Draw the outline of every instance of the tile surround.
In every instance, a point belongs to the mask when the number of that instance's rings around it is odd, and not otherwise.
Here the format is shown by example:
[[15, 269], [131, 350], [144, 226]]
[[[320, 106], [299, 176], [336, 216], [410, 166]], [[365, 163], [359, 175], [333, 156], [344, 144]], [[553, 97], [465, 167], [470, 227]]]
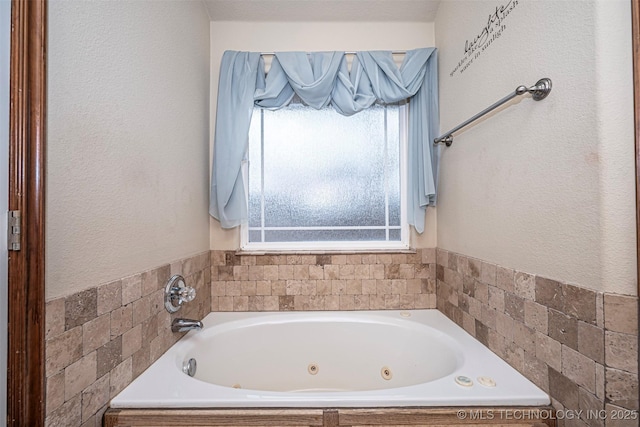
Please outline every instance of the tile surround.
[[[637, 297], [601, 293], [442, 250], [423, 249], [414, 254], [254, 255], [223, 251], [210, 251], [49, 302], [46, 307], [46, 348], [47, 426], [99, 426], [108, 401], [143, 371], [183, 335], [170, 333], [171, 316], [164, 310], [161, 289], [172, 274], [183, 273], [188, 284], [197, 286], [199, 297], [194, 305], [188, 305], [178, 314], [185, 317], [202, 318], [210, 311], [358, 310], [437, 308], [551, 395], [556, 409], [589, 410], [612, 410], [638, 409], [637, 324]], [[605, 426], [604, 420], [583, 419], [560, 422], [560, 426]], [[608, 421], [607, 426], [638, 425], [634, 423]]]
[[375, 253], [371, 254], [303, 255], [243, 255], [228, 251], [211, 251], [211, 291], [212, 311], [280, 311], [303, 310], [365, 310], [435, 308], [435, 248], [418, 250], [410, 254]]
[[198, 299], [172, 316], [188, 317], [200, 319], [210, 312], [210, 251], [200, 254], [73, 294], [47, 302], [45, 310], [46, 316], [46, 426], [70, 426], [95, 427], [102, 426], [102, 416], [110, 399], [123, 389], [183, 335], [169, 331], [172, 317], [164, 308], [163, 294], [166, 281], [174, 274], [183, 274], [188, 285], [196, 287]]
[[559, 426], [638, 426], [638, 419], [616, 420], [587, 416], [588, 411], [604, 410], [609, 415], [616, 411], [638, 411], [638, 338], [637, 297], [597, 292], [571, 284], [507, 268], [462, 255], [437, 249], [437, 308], [540, 387], [551, 395], [553, 404], [559, 410], [582, 411], [580, 419], [559, 420]]
[[200, 319], [211, 311], [343, 310], [435, 308], [435, 249], [424, 249], [411, 254], [267, 255], [242, 255], [226, 251], [210, 251], [147, 271], [50, 301], [46, 304], [46, 371], [47, 379], [46, 426], [99, 426], [108, 401], [140, 374], [183, 335], [170, 333], [171, 316], [163, 308], [163, 286], [172, 274], [183, 274], [189, 285], [196, 286], [199, 296], [195, 302], [184, 306], [178, 316]]

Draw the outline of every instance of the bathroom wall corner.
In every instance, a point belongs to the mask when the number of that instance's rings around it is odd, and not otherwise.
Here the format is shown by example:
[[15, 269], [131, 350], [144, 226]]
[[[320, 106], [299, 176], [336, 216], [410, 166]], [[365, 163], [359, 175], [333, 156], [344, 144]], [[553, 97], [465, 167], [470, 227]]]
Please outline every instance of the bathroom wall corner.
[[[638, 413], [638, 297], [633, 295], [624, 295], [595, 291], [575, 284], [563, 282], [487, 262], [461, 254], [437, 249], [437, 308], [551, 396], [555, 410], [571, 411], [581, 416], [584, 423], [593, 423], [595, 419], [588, 414]], [[600, 417], [597, 425], [616, 425], [612, 419]]]
[[[181, 317], [201, 319], [210, 312], [211, 303], [210, 252], [206, 251], [191, 257], [176, 260], [170, 263], [107, 283], [101, 284], [67, 296], [51, 300], [46, 303], [45, 337], [46, 341], [46, 425], [63, 425], [69, 427], [89, 425], [102, 426], [102, 417], [110, 400], [146, 369], [184, 334], [170, 332], [172, 318]], [[175, 274], [183, 275], [188, 286], [196, 287], [197, 298], [184, 306], [180, 311], [170, 316], [164, 307], [164, 288], [169, 278]]]

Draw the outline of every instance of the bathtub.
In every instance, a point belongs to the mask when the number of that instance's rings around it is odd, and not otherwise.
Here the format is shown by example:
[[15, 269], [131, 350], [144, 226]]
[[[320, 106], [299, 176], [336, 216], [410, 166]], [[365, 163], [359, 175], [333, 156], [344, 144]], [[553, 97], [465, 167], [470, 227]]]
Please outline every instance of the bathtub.
[[[111, 401], [110, 408], [270, 408], [453, 406], [537, 406], [550, 404], [549, 396], [437, 310], [411, 310], [407, 311], [229, 313], [212, 313], [203, 319], [204, 328], [200, 331], [191, 331]], [[192, 358], [196, 360], [197, 368], [193, 378], [183, 372], [184, 363]]]

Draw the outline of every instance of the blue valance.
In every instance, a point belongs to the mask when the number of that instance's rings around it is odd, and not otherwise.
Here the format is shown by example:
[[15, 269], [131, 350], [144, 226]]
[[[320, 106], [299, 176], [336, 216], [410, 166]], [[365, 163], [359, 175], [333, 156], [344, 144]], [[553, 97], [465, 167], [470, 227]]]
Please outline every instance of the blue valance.
[[357, 52], [349, 72], [345, 52], [276, 52], [267, 75], [262, 55], [255, 52], [226, 51], [222, 58], [219, 83], [211, 185], [210, 214], [219, 220], [223, 228], [234, 228], [247, 219], [247, 200], [242, 174], [242, 162], [248, 146], [248, 135], [254, 106], [270, 109], [279, 109], [289, 104], [295, 94], [306, 104], [317, 109], [331, 105], [339, 114], [352, 115], [369, 107], [378, 100], [388, 104], [410, 98], [408, 145], [408, 220], [420, 234], [424, 228], [426, 206], [435, 205], [438, 152], [432, 141], [438, 134], [439, 117], [437, 83], [437, 57], [435, 48], [408, 50], [400, 68], [396, 65], [390, 51], [369, 51]]

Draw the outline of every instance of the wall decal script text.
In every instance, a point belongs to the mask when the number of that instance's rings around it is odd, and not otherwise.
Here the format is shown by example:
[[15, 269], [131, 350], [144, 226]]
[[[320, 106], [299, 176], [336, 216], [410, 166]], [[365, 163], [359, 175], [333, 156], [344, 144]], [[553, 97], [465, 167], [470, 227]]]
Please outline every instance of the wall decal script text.
[[459, 60], [454, 68], [450, 73], [451, 78], [457, 73], [463, 73], [474, 61], [478, 59], [483, 52], [495, 41], [500, 38], [506, 28], [504, 21], [518, 4], [520, 0], [509, 0], [508, 2], [495, 8], [495, 11], [488, 15], [487, 23], [474, 37], [465, 41], [463, 57]]

